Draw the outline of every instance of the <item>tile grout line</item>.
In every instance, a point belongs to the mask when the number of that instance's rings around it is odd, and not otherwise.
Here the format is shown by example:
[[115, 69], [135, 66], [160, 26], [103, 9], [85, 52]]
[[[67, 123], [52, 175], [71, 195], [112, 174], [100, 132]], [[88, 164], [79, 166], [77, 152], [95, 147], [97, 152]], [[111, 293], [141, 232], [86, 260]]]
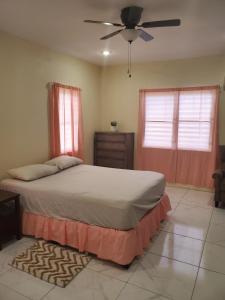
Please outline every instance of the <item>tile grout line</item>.
[[[180, 202], [178, 201], [176, 204], [174, 209], [171, 210], [174, 211], [170, 214], [173, 214], [178, 206]], [[171, 208], [172, 208], [172, 207], [171, 206]]]
[[[97, 271], [93, 269], [89, 268], [87, 268], [87, 269], [103, 276], [104, 277], [108, 278], [109, 279], [114, 279], [121, 282], [126, 283], [128, 283], [128, 281], [130, 278], [132, 274], [131, 274], [127, 280], [123, 280], [115, 277], [111, 275], [105, 274], [104, 275], [101, 271]], [[136, 265], [134, 272], [135, 272], [137, 267]]]
[[205, 239], [201, 239], [188, 236], [176, 233], [161, 229], [160, 230], [160, 231], [165, 232], [176, 235], [188, 238], [200, 241], [204, 242]]
[[224, 276], [225, 274], [225, 273], [223, 273], [213, 270], [209, 269], [205, 267], [200, 267], [199, 265], [199, 269], [201, 269], [209, 271], [214, 273], [219, 274]]
[[142, 287], [141, 287], [138, 285], [134, 283], [131, 283], [127, 282], [127, 284], [128, 284], [143, 290], [149, 292], [153, 293], [153, 294], [164, 298], [169, 300], [173, 300], [172, 299], [167, 297], [167, 296], [164, 295], [149, 289]]
[[220, 244], [217, 242], [206, 241], [207, 244], [216, 245], [217, 246], [225, 249], [225, 246]]
[[170, 183], [166, 183], [167, 187], [170, 187], [179, 189], [192, 190], [202, 192], [207, 192], [209, 193], [213, 191], [210, 189], [199, 188], [194, 186], [191, 186], [181, 185], [174, 183], [176, 184]]
[[182, 204], [182, 205], [187, 207], [190, 208], [194, 208], [192, 207], [196, 208], [200, 208], [206, 210], [211, 210], [212, 206], [208, 205], [209, 206], [203, 205], [195, 205], [191, 203], [183, 202], [182, 203], [182, 199], [181, 202], [178, 204]]
[[[169, 257], [164, 255], [160, 255], [153, 252], [151, 252], [149, 251], [150, 254], [155, 255], [159, 257], [167, 258], [167, 259], [171, 260], [185, 264], [198, 268], [200, 267], [199, 265], [195, 265], [190, 263], [179, 260], [178, 259]], [[200, 260], [199, 263], [200, 265]]]
[[[182, 195], [176, 206], [174, 210], [176, 210], [176, 209], [179, 204], [188, 205], [186, 206], [190, 205], [191, 208], [191, 205], [190, 204], [186, 204], [184, 201], [182, 204], [182, 202], [187, 194], [191, 191], [195, 189], [186, 189], [185, 193]], [[210, 206], [209, 208], [207, 207], [201, 206], [197, 206], [197, 207], [206, 209], [210, 209]], [[194, 190], [197, 191], [199, 190]]]
[[120, 296], [122, 292], [125, 288], [127, 286], [128, 282], [127, 281], [121, 289], [119, 293], [115, 299], [115, 300], [119, 300], [118, 299]]
[[186, 195], [187, 195], [190, 190], [187, 189], [183, 195], [180, 199], [180, 203]]
[[154, 294], [154, 296], [157, 296], [162, 297], [166, 299], [171, 300], [171, 299], [164, 295], [148, 289], [141, 287], [134, 283], [126, 282], [126, 283], [119, 293], [115, 300], [118, 300], [123, 290], [129, 285], [130, 285], [137, 288], [141, 290], [143, 290], [150, 293]]
[[[172, 209], [172, 208], [171, 206], [171, 211], [172, 211], [170, 216], [172, 216], [175, 212], [180, 203], [182, 198], [179, 200], [175, 202], [177, 202], [174, 209]], [[170, 201], [170, 197], [168, 193], [168, 195]], [[187, 193], [186, 191], [183, 196]]]
[[[181, 202], [182, 200], [186, 195], [189, 191], [190, 190], [186, 190], [182, 196], [181, 196], [180, 200], [177, 201], [177, 204], [174, 209], [172, 213], [170, 214], [173, 215], [174, 214], [177, 208]], [[170, 198], [169, 192], [168, 194], [169, 198]]]
[[[131, 273], [127, 280], [122, 280], [114, 277], [114, 276], [106, 274], [104, 274], [100, 271], [101, 272], [91, 269], [90, 267], [89, 270], [93, 271], [99, 274], [99, 273], [103, 276], [108, 278], [116, 280], [121, 282], [125, 284], [124, 285], [121, 289], [119, 293], [116, 297], [115, 300], [117, 300], [121, 294], [122, 292], [129, 283], [130, 282], [128, 282], [132, 275]], [[136, 261], [137, 265], [133, 268], [135, 268], [134, 272], [135, 272], [138, 266], [138, 261]], [[41, 299], [39, 300], [43, 300], [45, 299]]]
[[213, 207], [210, 218], [209, 223], [206, 234], [206, 237], [203, 243], [203, 246], [200, 258], [200, 264], [198, 268], [195, 280], [194, 285], [192, 292], [192, 294], [190, 300], [193, 300], [194, 291], [197, 283], [197, 280], [200, 268], [202, 258], [205, 246], [207, 237], [211, 223], [212, 218], [214, 209], [214, 207]]
[[134, 262], [135, 262], [136, 265], [135, 266], [133, 271], [129, 276], [127, 280], [125, 285], [124, 286], [121, 290], [117, 298], [115, 299], [117, 300], [120, 295], [125, 288], [129, 283], [129, 281], [132, 276], [136, 271], [138, 267], [139, 261], [138, 257], [136, 257]]
[[[200, 261], [199, 265], [195, 265], [190, 263], [179, 260], [175, 258], [171, 258], [167, 256], [163, 255], [160, 255], [156, 253], [149, 251], [147, 254], [149, 253], [153, 255], [155, 255], [161, 257], [167, 258], [167, 259], [176, 261], [182, 263], [198, 268], [206, 270], [212, 272], [223, 275], [225, 275], [225, 273], [220, 272], [210, 269], [209, 269], [205, 267], [201, 267], [200, 265], [202, 256], [201, 254]], [[203, 251], [200, 252], [203, 254]], [[216, 244], [210, 243], [214, 245]], [[204, 251], [204, 247], [203, 245], [203, 249]], [[223, 248], [225, 247], [220, 246]], [[204, 245], [206, 244], [204, 243], [203, 243]], [[206, 243], [208, 243], [207, 241]]]
[[32, 300], [34, 300], [28, 296], [23, 294], [20, 292], [19, 292], [5, 284], [1, 282], [0, 281], [0, 285], [2, 285], [15, 293], [21, 296], [22, 296], [27, 299]]
[[9, 269], [4, 271], [0, 273], [0, 278], [2, 276], [7, 272], [12, 270], [14, 268], [10, 267]]
[[[187, 195], [190, 190], [193, 190], [191, 189], [186, 189], [185, 193], [183, 195], [178, 202], [174, 210], [171, 214], [171, 216], [174, 215], [175, 212], [177, 208], [180, 204], [185, 205], [182, 201], [186, 195]], [[160, 228], [160, 231], [167, 232], [173, 234], [175, 234], [181, 236], [190, 238], [201, 241], [204, 241], [205, 239], [194, 238], [189, 236], [187, 236], [180, 234], [172, 232], [169, 231], [162, 228], [161, 230]], [[197, 206], [199, 208], [205, 209], [209, 211], [210, 209], [211, 211], [211, 205], [209, 208], [205, 207]], [[208, 227], [209, 227], [211, 220], [211, 218], [214, 208], [213, 206], [212, 209], [210, 217], [210, 221]], [[207, 230], [206, 234], [206, 236], [208, 232]], [[214, 196], [212, 196], [211, 201], [213, 197]], [[192, 206], [189, 207], [192, 208]], [[169, 194], [168, 195], [169, 197]]]
[[41, 297], [40, 300], [44, 300], [44, 299], [50, 292], [54, 290], [56, 286], [53, 286], [50, 290]]

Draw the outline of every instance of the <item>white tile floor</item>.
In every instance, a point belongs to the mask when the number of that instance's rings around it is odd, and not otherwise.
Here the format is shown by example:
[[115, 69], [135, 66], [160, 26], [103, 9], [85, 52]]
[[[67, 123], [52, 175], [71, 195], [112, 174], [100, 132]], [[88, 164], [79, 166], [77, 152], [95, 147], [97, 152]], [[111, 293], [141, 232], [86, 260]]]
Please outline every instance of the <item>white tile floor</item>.
[[13, 269], [8, 265], [14, 256], [30, 246], [34, 241], [28, 237], [8, 244], [0, 253], [0, 300], [24, 300], [28, 299], [39, 300], [87, 300], [92, 299], [103, 300], [164, 300], [168, 299], [179, 300], [225, 300], [225, 210], [213, 208], [211, 193], [175, 187], [168, 187], [167, 191], [170, 197], [173, 210], [169, 214], [169, 220], [162, 225], [161, 230], [154, 238], [143, 257], [138, 258], [132, 265], [129, 270], [125, 270], [113, 264], [94, 259], [89, 264], [65, 289], [59, 288], [35, 278], [25, 273]]

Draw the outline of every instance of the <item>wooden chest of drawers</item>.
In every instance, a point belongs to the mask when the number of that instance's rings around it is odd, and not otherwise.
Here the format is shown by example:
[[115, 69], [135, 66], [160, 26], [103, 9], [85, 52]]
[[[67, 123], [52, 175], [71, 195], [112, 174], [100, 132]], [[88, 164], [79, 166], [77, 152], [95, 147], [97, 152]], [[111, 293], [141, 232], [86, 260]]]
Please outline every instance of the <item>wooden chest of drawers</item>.
[[108, 167], [126, 169], [133, 169], [134, 142], [134, 133], [110, 132], [96, 132], [94, 139], [94, 165]]

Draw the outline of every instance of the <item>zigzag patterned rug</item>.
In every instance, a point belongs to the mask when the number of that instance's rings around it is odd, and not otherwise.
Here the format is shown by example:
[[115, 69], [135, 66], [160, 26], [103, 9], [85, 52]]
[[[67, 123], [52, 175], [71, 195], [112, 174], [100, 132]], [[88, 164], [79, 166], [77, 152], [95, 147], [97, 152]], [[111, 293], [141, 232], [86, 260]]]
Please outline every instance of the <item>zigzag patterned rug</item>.
[[38, 278], [48, 282], [64, 288], [88, 263], [91, 259], [91, 257], [84, 254], [80, 254], [75, 251], [61, 247], [61, 246], [53, 244], [40, 240], [33, 245], [20, 255], [16, 256], [13, 260], [11, 265], [16, 268], [20, 270], [28, 273]]

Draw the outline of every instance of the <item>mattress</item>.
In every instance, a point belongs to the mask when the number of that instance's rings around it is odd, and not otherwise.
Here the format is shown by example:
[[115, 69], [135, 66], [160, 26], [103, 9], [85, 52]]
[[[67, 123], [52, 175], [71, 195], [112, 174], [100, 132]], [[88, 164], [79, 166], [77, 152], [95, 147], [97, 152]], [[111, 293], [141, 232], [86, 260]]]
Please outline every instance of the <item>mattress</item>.
[[109, 168], [86, 165], [81, 165], [72, 167], [50, 176], [45, 177], [37, 180], [28, 182], [12, 179], [6, 179], [1, 182], [0, 188], [16, 192], [21, 195], [21, 203], [25, 211], [41, 215], [63, 219], [76, 220], [84, 223], [123, 230], [127, 230], [135, 227], [140, 219], [159, 202], [165, 188], [165, 180], [164, 175], [156, 172], [127, 170]]

